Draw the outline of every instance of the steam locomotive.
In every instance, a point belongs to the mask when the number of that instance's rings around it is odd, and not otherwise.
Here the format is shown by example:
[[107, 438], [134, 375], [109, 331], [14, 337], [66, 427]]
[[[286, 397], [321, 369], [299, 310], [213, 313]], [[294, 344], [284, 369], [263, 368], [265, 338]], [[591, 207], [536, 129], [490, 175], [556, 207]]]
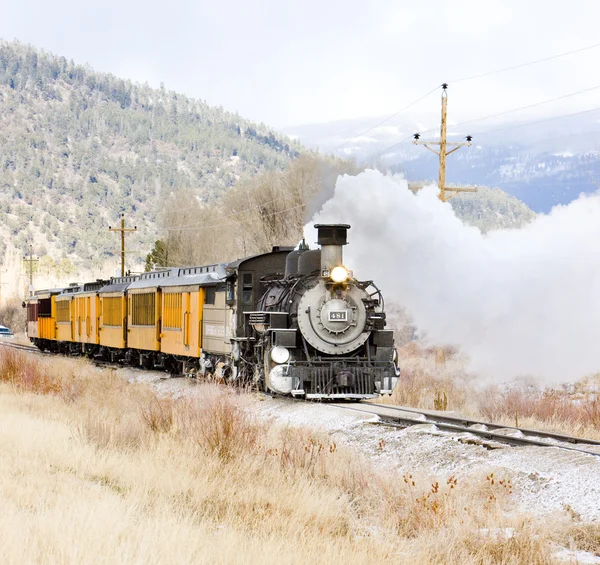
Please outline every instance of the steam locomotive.
[[40, 291], [26, 300], [29, 338], [39, 349], [73, 355], [82, 355], [195, 377], [215, 376], [220, 379], [256, 383], [266, 391], [310, 399], [364, 399], [392, 393], [399, 377], [392, 330], [386, 330], [383, 295], [372, 281], [357, 281], [343, 263], [343, 246], [347, 244], [347, 224], [317, 224], [319, 249], [276, 247], [269, 253], [242, 259], [233, 263], [164, 269], [138, 275]]

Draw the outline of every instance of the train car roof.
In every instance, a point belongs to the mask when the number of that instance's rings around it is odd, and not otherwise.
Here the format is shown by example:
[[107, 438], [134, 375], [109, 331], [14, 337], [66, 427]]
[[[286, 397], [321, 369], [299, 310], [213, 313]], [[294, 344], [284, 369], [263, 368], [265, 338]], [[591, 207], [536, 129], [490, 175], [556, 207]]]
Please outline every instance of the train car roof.
[[51, 297], [52, 295], [56, 295], [60, 294], [63, 290], [62, 288], [57, 288], [53, 289], [48, 289], [35, 291], [35, 296], [31, 298], [36, 298], [43, 299]]
[[108, 281], [99, 279], [95, 281], [82, 284], [76, 292], [76, 294], [80, 294], [97, 293], [101, 289], [107, 285]]
[[140, 275], [139, 279], [129, 286], [128, 290], [147, 288], [190, 286], [212, 286], [224, 280], [226, 276], [225, 264], [216, 264], [194, 267], [178, 267], [163, 271], [154, 271]]
[[167, 280], [160, 284], [160, 286], [165, 288], [177, 286], [196, 286], [200, 287], [209, 286], [213, 286], [224, 281], [226, 277], [226, 273], [224, 268], [217, 271], [199, 274], [193, 274], [181, 275]]
[[63, 295], [72, 295], [81, 291], [82, 287], [83, 286], [76, 283], [73, 283], [67, 287], [63, 288], [60, 294]]
[[228, 264], [227, 265], [227, 270], [238, 270], [245, 262], [256, 259], [262, 257], [266, 257], [274, 254], [283, 253], [287, 254], [294, 250], [294, 246], [274, 246], [270, 252], [242, 258]]
[[177, 268], [171, 268], [157, 271], [153, 271], [140, 274], [126, 289], [131, 290], [142, 288], [149, 288], [162, 286], [165, 280], [171, 277], [176, 277], [179, 269]]
[[99, 289], [97, 293], [103, 293], [118, 292], [125, 291], [129, 286], [133, 282], [140, 278], [136, 275], [130, 275], [128, 276], [118, 277], [114, 277], [104, 286]]

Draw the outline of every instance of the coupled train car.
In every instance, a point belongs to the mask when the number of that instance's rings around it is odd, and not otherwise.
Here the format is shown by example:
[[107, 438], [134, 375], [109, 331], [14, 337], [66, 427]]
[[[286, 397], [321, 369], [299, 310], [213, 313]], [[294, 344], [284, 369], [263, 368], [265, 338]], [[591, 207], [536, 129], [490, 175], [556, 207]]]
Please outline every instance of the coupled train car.
[[347, 224], [319, 224], [317, 228], [319, 249], [274, 247], [272, 252], [225, 264], [163, 269], [139, 275], [39, 291], [25, 301], [28, 337], [38, 348], [63, 354], [80, 355], [196, 377], [214, 375], [223, 379], [257, 383], [264, 391], [310, 399], [359, 399], [391, 394], [399, 379], [392, 331], [386, 329], [383, 297], [372, 281], [357, 281], [343, 263], [343, 246], [347, 244]]

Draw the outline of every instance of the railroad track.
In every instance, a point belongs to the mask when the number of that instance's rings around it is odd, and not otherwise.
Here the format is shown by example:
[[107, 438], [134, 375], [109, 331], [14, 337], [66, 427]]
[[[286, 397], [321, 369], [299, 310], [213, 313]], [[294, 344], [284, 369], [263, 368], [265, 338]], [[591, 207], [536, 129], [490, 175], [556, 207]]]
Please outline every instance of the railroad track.
[[0, 341], [0, 346], [8, 348], [20, 350], [40, 353], [44, 353], [35, 346], [20, 344], [8, 341]]
[[495, 424], [454, 416], [410, 408], [370, 403], [350, 404], [335, 403], [336, 407], [377, 415], [382, 425], [405, 428], [418, 425], [433, 425], [435, 430], [471, 435], [488, 441], [515, 446], [531, 446], [561, 449], [600, 457], [600, 441], [542, 431]]

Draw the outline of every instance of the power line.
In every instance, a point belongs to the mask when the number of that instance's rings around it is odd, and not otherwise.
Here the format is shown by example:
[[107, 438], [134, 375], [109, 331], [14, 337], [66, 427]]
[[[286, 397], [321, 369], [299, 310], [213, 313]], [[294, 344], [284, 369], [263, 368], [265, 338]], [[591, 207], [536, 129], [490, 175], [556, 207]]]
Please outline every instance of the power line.
[[514, 112], [539, 106], [585, 93], [600, 89], [600, 85], [596, 86], [574, 92], [550, 99], [531, 104], [513, 109], [482, 117], [469, 120], [455, 124], [451, 127], [456, 127], [477, 122], [512, 113]]
[[593, 45], [566, 52], [552, 56], [547, 57], [528, 62], [515, 65], [495, 70], [457, 79], [449, 82], [454, 83], [467, 81], [504, 72], [521, 68], [532, 65], [567, 56], [600, 47], [600, 43], [598, 43]]
[[[412, 139], [414, 134], [412, 134], [378, 152], [370, 155], [362, 160], [368, 163], [368, 162], [384, 154], [390, 150]], [[427, 130], [419, 133], [427, 133], [434, 130]]]
[[436, 86], [436, 87], [401, 109], [380, 121], [375, 124], [362, 132], [353, 138], [345, 141], [340, 144], [332, 149], [331, 151], [335, 152], [336, 151], [348, 143], [351, 143], [366, 134], [373, 130], [407, 110], [430, 95], [437, 90], [440, 86]]
[[[465, 77], [450, 81], [450, 83], [455, 83], [468, 81], [483, 77], [501, 73], [533, 65], [578, 53], [600, 47], [600, 43], [551, 56], [542, 58], [527, 62], [477, 74], [471, 76]], [[407, 106], [385, 118], [362, 132], [353, 138], [338, 145], [331, 151], [336, 151], [345, 145], [354, 141], [413, 106], [437, 90], [438, 87], [436, 87]]]
[[553, 180], [553, 182], [544, 182], [544, 178], [537, 177], [526, 180], [504, 181], [495, 182], [488, 184], [480, 184], [477, 186], [488, 186], [493, 187], [497, 186], [518, 185], [530, 185], [534, 182], [540, 182], [540, 188], [543, 188], [553, 186], [566, 187], [591, 185], [595, 183], [592, 180], [586, 181], [580, 181], [572, 182], [567, 180], [563, 181], [556, 181], [556, 179], [549, 178], [549, 180]]
[[477, 133], [477, 136], [486, 135], [490, 133], [505, 131], [518, 128], [523, 127], [534, 125], [545, 122], [550, 121], [567, 118], [593, 112], [600, 110], [600, 107], [596, 107], [591, 109], [581, 111], [573, 113], [550, 117], [530, 122], [521, 123], [501, 128], [499, 128]]
[[[541, 123], [570, 117], [588, 113], [600, 110], [600, 107], [590, 109], [565, 115], [554, 116], [533, 121], [485, 131], [481, 132], [477, 132], [476, 136], [486, 135], [490, 133], [494, 133]], [[456, 124], [452, 127], [456, 127], [491, 118], [499, 115], [511, 113], [520, 110], [540, 105], [563, 98], [591, 90], [600, 88], [600, 86], [596, 86], [591, 89], [581, 91], [553, 99], [541, 102], [531, 105], [513, 109], [505, 112], [471, 120]], [[364, 161], [369, 161], [412, 139], [413, 135], [410, 135], [380, 151], [367, 157]], [[432, 128], [417, 133], [422, 134], [436, 131]]]

